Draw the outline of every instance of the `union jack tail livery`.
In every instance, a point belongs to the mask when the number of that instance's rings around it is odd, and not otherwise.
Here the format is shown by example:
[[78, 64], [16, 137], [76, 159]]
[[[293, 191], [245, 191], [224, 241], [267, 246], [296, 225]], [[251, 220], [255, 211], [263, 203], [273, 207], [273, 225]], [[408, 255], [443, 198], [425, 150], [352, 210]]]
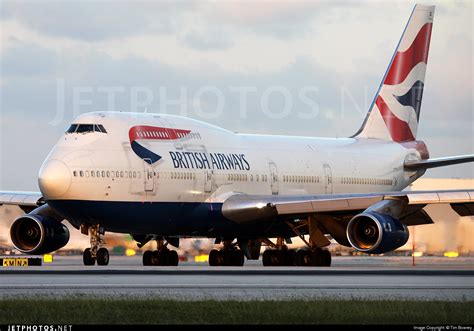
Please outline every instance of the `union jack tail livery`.
[[435, 6], [416, 5], [413, 11], [375, 97], [364, 123], [357, 134], [357, 137], [390, 140], [401, 142], [414, 141], [416, 137], [423, 91], [434, 13]]

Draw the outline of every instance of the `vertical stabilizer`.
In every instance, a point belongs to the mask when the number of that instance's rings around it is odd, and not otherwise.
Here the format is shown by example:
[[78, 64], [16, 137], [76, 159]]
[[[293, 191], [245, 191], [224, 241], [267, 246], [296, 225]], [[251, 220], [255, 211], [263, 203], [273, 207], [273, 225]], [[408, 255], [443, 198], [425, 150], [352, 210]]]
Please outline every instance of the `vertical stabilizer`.
[[361, 128], [355, 136], [365, 138], [392, 140], [398, 142], [412, 141], [416, 139], [425, 77], [435, 6], [416, 5], [411, 15], [377, 93]]

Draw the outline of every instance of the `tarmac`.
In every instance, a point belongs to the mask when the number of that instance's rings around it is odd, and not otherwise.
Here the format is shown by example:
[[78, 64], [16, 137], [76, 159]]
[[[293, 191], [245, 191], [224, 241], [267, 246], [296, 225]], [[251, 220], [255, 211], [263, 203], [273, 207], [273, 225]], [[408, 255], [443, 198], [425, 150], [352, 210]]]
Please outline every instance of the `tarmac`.
[[53, 262], [34, 267], [1, 267], [0, 272], [0, 298], [38, 297], [59, 298], [89, 297], [104, 298], [157, 298], [179, 300], [311, 300], [315, 299], [374, 300], [418, 300], [469, 301], [474, 300], [474, 257], [461, 257], [452, 259], [444, 257], [427, 257], [417, 258], [413, 267], [411, 257], [355, 257], [335, 256], [331, 267], [263, 267], [260, 261], [246, 261], [245, 267], [209, 267], [207, 263], [181, 262], [179, 267], [143, 267], [141, 261], [141, 256], [125, 257], [112, 255], [109, 266], [82, 266], [82, 256], [55, 256]]

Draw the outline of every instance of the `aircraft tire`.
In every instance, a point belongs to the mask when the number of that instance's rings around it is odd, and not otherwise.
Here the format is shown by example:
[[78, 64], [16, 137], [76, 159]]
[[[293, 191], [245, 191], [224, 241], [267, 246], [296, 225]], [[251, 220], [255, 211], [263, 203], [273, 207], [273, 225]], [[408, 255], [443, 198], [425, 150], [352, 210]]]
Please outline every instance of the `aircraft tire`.
[[144, 252], [143, 257], [143, 265], [146, 266], [152, 266], [153, 264], [153, 252], [149, 250], [148, 250]]
[[209, 256], [209, 266], [218, 266], [219, 264], [219, 256], [220, 252], [218, 250], [214, 249], [210, 251]]
[[273, 251], [269, 249], [268, 249], [263, 252], [262, 260], [263, 266], [272, 266], [272, 253]]
[[230, 256], [232, 256], [232, 265], [235, 266], [243, 266], [245, 261], [245, 257], [243, 252], [240, 250], [236, 250], [231, 252], [234, 253]]
[[328, 267], [331, 266], [332, 259], [331, 254], [328, 250], [323, 250], [322, 253], [322, 266]]
[[109, 264], [109, 260], [110, 258], [108, 250], [105, 248], [100, 248], [97, 252], [97, 258], [96, 256], [97, 263], [98, 265], [105, 266]]
[[90, 248], [87, 248], [83, 253], [83, 262], [85, 266], [91, 266], [95, 264], [95, 258], [92, 257], [92, 253]]
[[172, 250], [168, 252], [168, 265], [171, 266], [178, 266], [179, 262], [179, 260], [178, 253], [174, 250]]

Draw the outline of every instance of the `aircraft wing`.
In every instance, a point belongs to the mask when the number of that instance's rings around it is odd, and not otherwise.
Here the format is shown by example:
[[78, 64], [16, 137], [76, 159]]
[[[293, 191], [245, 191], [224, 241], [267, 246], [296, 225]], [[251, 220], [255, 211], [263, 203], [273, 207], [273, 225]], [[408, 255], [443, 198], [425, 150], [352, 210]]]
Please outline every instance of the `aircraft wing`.
[[[405, 191], [362, 194], [345, 194], [302, 196], [279, 196], [275, 195], [263, 196], [237, 194], [230, 197], [223, 204], [222, 211], [224, 216], [237, 223], [249, 223], [281, 218], [279, 219], [301, 218], [313, 215], [327, 215], [352, 216], [382, 201], [393, 201], [406, 210], [417, 211], [430, 204], [449, 204], [461, 216], [469, 216], [474, 215], [474, 190], [439, 190], [437, 191]], [[422, 215], [417, 215], [422, 219], [407, 218], [405, 225], [411, 225], [432, 223], [431, 219], [425, 218], [424, 221]]]
[[28, 212], [44, 204], [45, 202], [40, 192], [30, 192], [8, 191], [0, 191], [0, 205], [17, 205], [26, 212]]

